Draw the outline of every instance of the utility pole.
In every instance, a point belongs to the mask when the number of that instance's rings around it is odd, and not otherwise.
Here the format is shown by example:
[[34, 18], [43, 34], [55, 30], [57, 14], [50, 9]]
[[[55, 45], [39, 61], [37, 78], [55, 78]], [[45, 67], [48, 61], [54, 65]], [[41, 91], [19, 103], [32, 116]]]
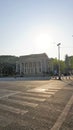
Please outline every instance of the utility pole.
[[59, 67], [58, 74], [59, 80], [61, 80], [61, 76], [60, 67], [60, 47], [61, 43], [59, 43], [57, 44], [58, 48], [58, 61]]

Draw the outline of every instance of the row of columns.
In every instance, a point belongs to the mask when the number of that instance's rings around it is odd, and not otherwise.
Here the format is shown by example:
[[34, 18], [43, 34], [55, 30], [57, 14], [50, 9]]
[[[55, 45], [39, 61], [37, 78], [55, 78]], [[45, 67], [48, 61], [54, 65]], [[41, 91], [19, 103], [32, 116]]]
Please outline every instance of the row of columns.
[[42, 63], [40, 62], [28, 62], [26, 63], [20, 63], [20, 74], [23, 74], [21, 73], [26, 74], [32, 74], [41, 73], [42, 71]]
[[47, 60], [42, 60], [38, 61], [34, 62], [35, 61], [31, 62], [17, 62], [16, 65], [16, 72], [17, 72], [21, 75], [22, 74], [24, 75], [29, 74], [27, 75], [32, 74], [42, 74], [43, 72], [47, 72], [48, 64], [46, 61]]

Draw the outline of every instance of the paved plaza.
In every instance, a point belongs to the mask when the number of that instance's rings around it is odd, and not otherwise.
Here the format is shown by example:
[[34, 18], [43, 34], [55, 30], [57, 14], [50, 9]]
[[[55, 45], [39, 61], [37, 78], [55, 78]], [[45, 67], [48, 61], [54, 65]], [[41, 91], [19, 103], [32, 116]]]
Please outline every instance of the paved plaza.
[[73, 130], [73, 77], [69, 78], [70, 79], [65, 78], [61, 80], [54, 80], [56, 79], [48, 80], [19, 80], [5, 81], [0, 80], [0, 130]]

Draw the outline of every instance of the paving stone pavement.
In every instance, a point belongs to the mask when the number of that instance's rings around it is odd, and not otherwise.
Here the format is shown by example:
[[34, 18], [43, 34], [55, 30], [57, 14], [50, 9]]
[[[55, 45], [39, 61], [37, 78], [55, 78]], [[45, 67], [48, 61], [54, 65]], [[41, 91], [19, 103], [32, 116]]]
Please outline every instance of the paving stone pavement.
[[73, 129], [73, 78], [72, 78], [68, 80], [67, 79], [57, 80], [53, 80], [35, 81], [0, 81], [0, 130], [73, 130], [72, 127]]

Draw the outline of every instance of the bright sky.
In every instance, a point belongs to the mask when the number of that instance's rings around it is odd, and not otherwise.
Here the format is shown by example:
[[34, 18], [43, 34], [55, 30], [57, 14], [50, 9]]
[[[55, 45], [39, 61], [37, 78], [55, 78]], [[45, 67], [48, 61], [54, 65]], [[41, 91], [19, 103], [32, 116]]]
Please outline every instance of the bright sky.
[[61, 59], [64, 59], [65, 55], [65, 54], [72, 55], [73, 55], [73, 36], [72, 38], [73, 32], [73, 0], [0, 0], [0, 55], [14, 55], [16, 56], [33, 54], [38, 53], [47, 53], [47, 54], [49, 58], [54, 57], [52, 58], [58, 57], [58, 49], [57, 44], [60, 43], [61, 43], [61, 47], [60, 51]]

